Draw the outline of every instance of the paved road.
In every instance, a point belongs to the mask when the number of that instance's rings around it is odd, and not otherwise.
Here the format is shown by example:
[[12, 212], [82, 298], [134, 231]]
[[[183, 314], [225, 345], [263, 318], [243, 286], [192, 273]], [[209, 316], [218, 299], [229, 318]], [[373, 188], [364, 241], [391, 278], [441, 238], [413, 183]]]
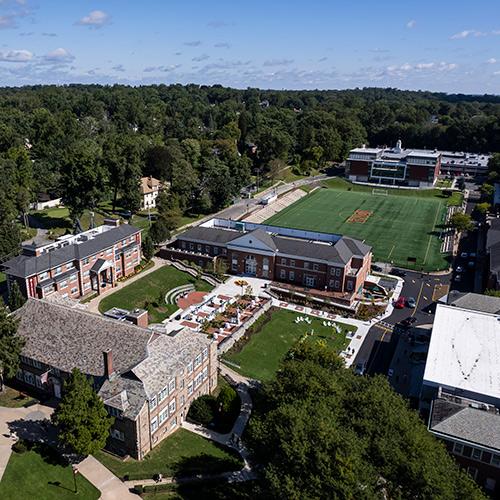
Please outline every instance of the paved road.
[[435, 276], [412, 272], [407, 272], [404, 278], [404, 284], [401, 295], [407, 298], [412, 296], [416, 301], [416, 306], [413, 310], [407, 307], [400, 309], [394, 309], [393, 313], [381, 323], [371, 328], [353, 363], [366, 363], [366, 369], [369, 374], [380, 373], [386, 374], [398, 340], [397, 333], [392, 332], [395, 324], [412, 315], [416, 320], [415, 325], [427, 324], [432, 322], [435, 309], [434, 300], [441, 294], [447, 291], [450, 284], [450, 274]]

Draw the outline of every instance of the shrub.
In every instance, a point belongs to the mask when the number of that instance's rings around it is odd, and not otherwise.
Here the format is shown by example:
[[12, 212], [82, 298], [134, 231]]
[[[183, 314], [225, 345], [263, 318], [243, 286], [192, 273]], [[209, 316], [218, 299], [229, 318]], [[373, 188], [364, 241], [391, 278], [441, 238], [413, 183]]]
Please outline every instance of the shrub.
[[208, 395], [202, 395], [193, 402], [189, 410], [188, 414], [188, 418], [198, 423], [203, 425], [207, 425], [213, 421], [215, 416], [216, 402], [215, 397]]
[[29, 450], [27, 443], [23, 440], [19, 440], [13, 444], [12, 449], [15, 452], [20, 454], [24, 453]]

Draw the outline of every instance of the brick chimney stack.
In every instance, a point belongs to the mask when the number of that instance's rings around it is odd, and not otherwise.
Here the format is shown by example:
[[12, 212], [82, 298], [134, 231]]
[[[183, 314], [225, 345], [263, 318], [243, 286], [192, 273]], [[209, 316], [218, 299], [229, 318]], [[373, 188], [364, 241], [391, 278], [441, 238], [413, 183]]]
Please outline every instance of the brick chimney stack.
[[104, 374], [107, 379], [111, 379], [112, 378], [114, 374], [113, 362], [112, 349], [108, 349], [104, 351], [103, 352], [104, 370]]

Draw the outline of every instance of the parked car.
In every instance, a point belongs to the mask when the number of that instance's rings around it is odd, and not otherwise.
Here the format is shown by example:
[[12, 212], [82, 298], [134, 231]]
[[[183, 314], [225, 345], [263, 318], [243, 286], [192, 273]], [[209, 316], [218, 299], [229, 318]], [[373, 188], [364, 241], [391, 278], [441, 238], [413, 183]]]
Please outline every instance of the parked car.
[[462, 275], [461, 274], [457, 274], [456, 276], [455, 274], [454, 281], [457, 282], [461, 282], [462, 278]]
[[460, 255], [460, 257], [464, 259], [468, 258], [469, 254], [466, 252], [462, 252]]
[[394, 303], [394, 307], [397, 309], [403, 309], [405, 306], [406, 301], [405, 297], [401, 296], [400, 296], [396, 302]]
[[476, 254], [475, 252], [471, 252], [469, 255], [469, 258], [474, 259], [476, 258]]
[[469, 269], [470, 268], [474, 268], [475, 266], [475, 262], [473, 261], [469, 261], [467, 265]]
[[354, 371], [356, 375], [364, 375], [364, 374], [366, 370], [366, 362], [361, 362], [357, 363]]
[[456, 272], [458, 273], [462, 273], [464, 271], [463, 267], [459, 266], [456, 267]]
[[392, 275], [400, 277], [405, 277], [407, 273], [402, 270], [395, 268], [393, 268], [391, 272]]
[[410, 316], [401, 321], [401, 324], [406, 327], [408, 327], [415, 323], [418, 320], [414, 317]]
[[377, 272], [383, 272], [383, 269], [379, 266], [374, 264], [373, 263], [371, 267], [372, 271]]
[[416, 301], [414, 297], [408, 297], [406, 303], [409, 308], [415, 308], [416, 306]]

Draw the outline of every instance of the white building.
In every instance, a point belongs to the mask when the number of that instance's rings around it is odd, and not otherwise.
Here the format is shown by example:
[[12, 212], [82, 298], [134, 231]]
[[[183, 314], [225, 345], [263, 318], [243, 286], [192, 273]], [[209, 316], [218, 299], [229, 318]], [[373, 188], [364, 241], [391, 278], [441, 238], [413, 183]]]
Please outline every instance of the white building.
[[170, 183], [163, 183], [157, 179], [151, 176], [147, 177], [142, 177], [141, 180], [140, 190], [142, 199], [141, 200], [141, 210], [144, 210], [156, 208], [156, 200], [161, 190], [166, 187], [170, 187]]
[[469, 310], [458, 307], [438, 304], [436, 311], [423, 380], [421, 399], [421, 408], [426, 409], [441, 389], [448, 394], [481, 402], [500, 408], [500, 315]]

